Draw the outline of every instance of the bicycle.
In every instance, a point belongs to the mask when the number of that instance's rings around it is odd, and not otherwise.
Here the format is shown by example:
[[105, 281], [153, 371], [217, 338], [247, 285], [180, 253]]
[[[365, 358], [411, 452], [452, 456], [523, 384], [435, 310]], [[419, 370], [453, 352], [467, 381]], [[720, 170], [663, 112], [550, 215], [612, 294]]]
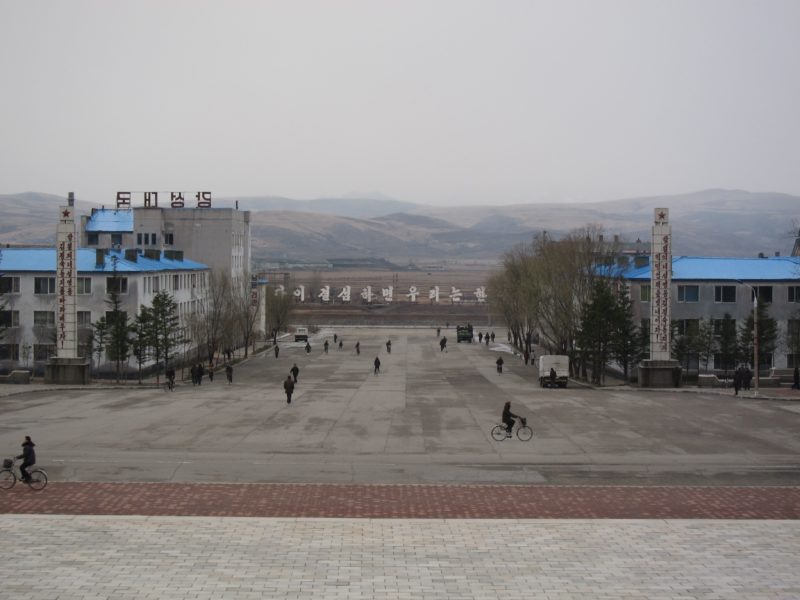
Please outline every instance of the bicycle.
[[[533, 435], [533, 431], [527, 424], [526, 419], [520, 418], [515, 424], [514, 426], [517, 438], [521, 441], [528, 441], [532, 439]], [[508, 438], [507, 433], [507, 428], [505, 424], [500, 424], [492, 427], [491, 434], [492, 438], [496, 441], [502, 441]]]
[[[3, 459], [3, 467], [0, 471], [0, 489], [7, 490], [13, 488], [19, 478], [18, 478], [13, 469], [16, 463], [16, 459]], [[42, 491], [47, 485], [48, 481], [48, 477], [45, 471], [40, 468], [34, 468], [28, 471], [29, 479], [25, 482], [33, 491]]]
[[165, 382], [164, 387], [165, 391], [174, 391], [175, 383], [175, 379], [173, 378], [167, 378]]

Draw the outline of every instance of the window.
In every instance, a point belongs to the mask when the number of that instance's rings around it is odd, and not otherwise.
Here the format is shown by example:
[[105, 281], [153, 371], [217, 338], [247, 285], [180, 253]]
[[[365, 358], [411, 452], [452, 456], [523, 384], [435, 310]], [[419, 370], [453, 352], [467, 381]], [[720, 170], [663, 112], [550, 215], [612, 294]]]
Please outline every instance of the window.
[[92, 246], [97, 246], [99, 243], [99, 235], [96, 233], [88, 233], [87, 236], [87, 245]]
[[19, 277], [10, 277], [0, 276], [0, 294], [6, 294], [19, 293], [20, 279]]
[[80, 295], [91, 295], [91, 278], [87, 277], [77, 277], [77, 293]]
[[154, 276], [153, 278], [152, 276], [153, 288], [153, 292], [157, 292], [160, 291], [160, 277], [156, 276]]
[[715, 286], [715, 303], [736, 303], [736, 286], [724, 286]]
[[173, 275], [173, 290], [177, 291], [178, 290], [180, 289], [180, 276], [176, 274], [177, 275]]
[[640, 302], [650, 302], [651, 296], [651, 284], [640, 284]]
[[112, 233], [111, 236], [111, 242], [112, 246], [121, 246], [122, 244], [122, 234], [120, 233]]
[[108, 277], [106, 283], [106, 289], [107, 293], [128, 294], [128, 281], [127, 277]]
[[34, 356], [34, 361], [44, 361], [48, 359], [56, 354], [56, 348], [55, 344], [34, 344], [33, 348]]
[[11, 310], [0, 310], [0, 327], [19, 327], [19, 311]]
[[174, 234], [172, 233], [168, 233], [164, 234], [164, 241], [165, 245], [173, 245], [174, 243]]
[[51, 311], [34, 311], [34, 326], [39, 327], [55, 327], [55, 312]]
[[676, 336], [696, 335], [699, 330], [699, 319], [681, 319], [673, 321], [673, 330]]
[[157, 245], [157, 234], [153, 233], [151, 235], [150, 233], [151, 243], [153, 245]]
[[137, 233], [137, 245], [142, 245], [142, 233]]
[[19, 344], [0, 344], [0, 360], [8, 360], [19, 361]]
[[678, 302], [685, 303], [698, 302], [699, 300], [699, 285], [678, 285]]
[[723, 334], [724, 329], [726, 322], [728, 323], [727, 327], [729, 327], [731, 332], [735, 335], [736, 329], [736, 319], [730, 319], [726, 321], [725, 319], [715, 319], [712, 321], [713, 325], [713, 331], [716, 336], [719, 336]]
[[790, 354], [792, 353], [786, 355], [787, 365], [786, 363], [786, 368], [800, 367], [800, 354]]
[[757, 286], [753, 289], [755, 289], [757, 293], [759, 302], [766, 303], [771, 303], [773, 299], [773, 290], [772, 286]]
[[91, 321], [91, 311], [77, 311], [77, 326], [80, 328], [90, 328], [92, 324]]
[[56, 286], [56, 281], [55, 277], [34, 277], [34, 294], [55, 294]]
[[788, 286], [788, 302], [793, 303], [800, 303], [800, 286]]

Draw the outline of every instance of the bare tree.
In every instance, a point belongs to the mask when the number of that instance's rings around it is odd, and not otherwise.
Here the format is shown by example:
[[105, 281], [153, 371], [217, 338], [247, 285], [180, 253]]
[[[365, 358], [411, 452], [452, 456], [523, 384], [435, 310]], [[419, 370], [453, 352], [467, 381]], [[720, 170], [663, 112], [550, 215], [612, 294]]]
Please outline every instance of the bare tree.
[[265, 290], [264, 303], [264, 307], [266, 319], [266, 328], [268, 332], [274, 332], [274, 338], [278, 332], [284, 329], [288, 323], [293, 305], [292, 297], [287, 293], [282, 293], [276, 288], [269, 286]]
[[191, 338], [197, 341], [199, 353], [203, 347], [209, 363], [222, 346], [226, 336], [230, 331], [231, 321], [230, 314], [231, 280], [230, 275], [225, 273], [211, 272], [208, 276], [205, 298], [201, 302], [201, 307], [190, 320]]
[[243, 277], [234, 281], [231, 290], [232, 319], [236, 331], [239, 335], [247, 358], [250, 344], [254, 344], [258, 333], [256, 328], [260, 315], [260, 300], [258, 288], [253, 283], [249, 274], [245, 273]]

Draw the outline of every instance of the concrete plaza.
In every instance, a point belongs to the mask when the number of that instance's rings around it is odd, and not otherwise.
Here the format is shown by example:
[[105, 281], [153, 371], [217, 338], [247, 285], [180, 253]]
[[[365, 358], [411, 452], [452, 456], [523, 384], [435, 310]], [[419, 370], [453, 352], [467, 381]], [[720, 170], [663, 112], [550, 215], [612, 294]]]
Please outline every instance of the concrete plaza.
[[[260, 354], [237, 366], [230, 386], [221, 372], [198, 388], [183, 382], [173, 393], [154, 388], [0, 389], [0, 447], [16, 454], [23, 435], [30, 434], [53, 483], [39, 494], [21, 486], [0, 494], [0, 529], [8, 533], [0, 557], [10, 567], [0, 597], [26, 600], [319, 598], [735, 599], [794, 599], [800, 597], [800, 531], [798, 491], [800, 403], [697, 392], [539, 388], [536, 370], [506, 352], [504, 374], [497, 374], [494, 361], [504, 345], [455, 344], [454, 330], [446, 331], [449, 352], [439, 352], [435, 331], [414, 329], [337, 329], [345, 348], [322, 353], [323, 332], [312, 339], [310, 356], [296, 343], [281, 344], [280, 357]], [[489, 435], [506, 399], [535, 429], [533, 441], [493, 441]], [[292, 404], [287, 405], [281, 382], [296, 361], [301, 373]], [[381, 374], [373, 375], [374, 356], [381, 358]], [[361, 356], [352, 348], [360, 340]]]

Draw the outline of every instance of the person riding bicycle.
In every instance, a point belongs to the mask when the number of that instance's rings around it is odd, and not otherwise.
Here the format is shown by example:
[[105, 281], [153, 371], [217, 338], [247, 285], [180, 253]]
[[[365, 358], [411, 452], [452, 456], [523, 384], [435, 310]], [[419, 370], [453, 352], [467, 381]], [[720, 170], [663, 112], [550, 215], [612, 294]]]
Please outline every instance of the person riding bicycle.
[[512, 413], [510, 409], [511, 403], [510, 401], [507, 401], [504, 406], [502, 417], [502, 421], [506, 426], [506, 437], [512, 437], [512, 429], [515, 423], [515, 417], [521, 420], [524, 425], [527, 421], [522, 417]]
[[35, 444], [31, 440], [30, 436], [25, 436], [25, 441], [21, 444], [23, 449], [23, 453], [15, 458], [24, 460], [20, 466], [20, 471], [23, 482], [28, 482], [30, 479], [30, 475], [25, 468], [35, 465], [36, 461], [36, 457], [34, 449]]

